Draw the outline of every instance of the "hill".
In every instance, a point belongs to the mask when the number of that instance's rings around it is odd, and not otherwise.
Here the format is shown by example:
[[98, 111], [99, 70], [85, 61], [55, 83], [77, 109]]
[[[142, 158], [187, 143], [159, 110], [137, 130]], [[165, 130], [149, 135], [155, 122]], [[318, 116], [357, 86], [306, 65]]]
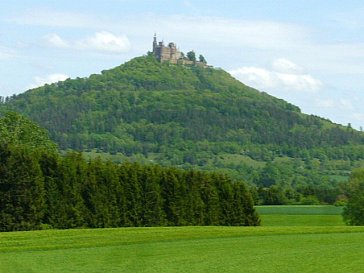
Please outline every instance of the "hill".
[[60, 148], [80, 150], [92, 156], [96, 153], [112, 153], [115, 160], [131, 159], [144, 162], [153, 162], [187, 168], [194, 167], [211, 170], [220, 170], [259, 186], [256, 193], [262, 203], [304, 202], [309, 203], [321, 202], [334, 203], [340, 193], [338, 185], [345, 180], [352, 167], [360, 165], [364, 157], [364, 137], [362, 133], [315, 116], [302, 114], [298, 107], [242, 84], [221, 69], [188, 65], [173, 65], [167, 62], [160, 63], [152, 55], [135, 58], [120, 66], [86, 78], [71, 79], [31, 90], [10, 99], [1, 107], [22, 113], [49, 130], [52, 139], [57, 142]]

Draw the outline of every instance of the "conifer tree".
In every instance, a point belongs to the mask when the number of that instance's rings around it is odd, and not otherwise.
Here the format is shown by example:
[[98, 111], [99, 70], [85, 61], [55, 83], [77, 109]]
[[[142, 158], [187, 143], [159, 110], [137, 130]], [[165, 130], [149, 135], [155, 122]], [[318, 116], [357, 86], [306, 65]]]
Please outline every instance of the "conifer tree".
[[144, 207], [143, 216], [143, 226], [162, 226], [166, 224], [166, 218], [165, 214], [163, 210], [163, 200], [161, 195], [161, 191], [159, 183], [159, 178], [160, 172], [159, 168], [155, 167], [145, 167], [142, 174], [140, 178], [142, 187], [143, 197], [143, 209]]
[[0, 148], [1, 159], [0, 164], [0, 205], [0, 229], [2, 231], [39, 229], [42, 222], [45, 210], [44, 200], [45, 194], [43, 177], [35, 154], [31, 152], [25, 147], [12, 147], [11, 149], [6, 145], [1, 145]]

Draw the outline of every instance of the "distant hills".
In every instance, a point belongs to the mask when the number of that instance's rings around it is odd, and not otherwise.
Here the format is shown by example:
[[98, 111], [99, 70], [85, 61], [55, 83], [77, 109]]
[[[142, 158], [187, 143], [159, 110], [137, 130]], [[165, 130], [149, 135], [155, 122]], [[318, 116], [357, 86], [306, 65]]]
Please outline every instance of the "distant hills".
[[[63, 149], [83, 150], [87, 156], [101, 155], [117, 161], [126, 159], [181, 167], [223, 171], [236, 178], [243, 179], [257, 186], [257, 199], [264, 203], [312, 203], [319, 202], [334, 203], [342, 194], [339, 185], [344, 181], [353, 167], [361, 166], [364, 158], [364, 134], [349, 127], [335, 124], [325, 119], [301, 113], [298, 107], [242, 84], [226, 72], [220, 69], [190, 65], [174, 65], [167, 62], [160, 63], [152, 55], [135, 58], [120, 66], [86, 78], [72, 79], [30, 90], [11, 99], [0, 108], [4, 112], [10, 110], [22, 113], [48, 130], [52, 139]], [[280, 193], [271, 197], [270, 192]]]

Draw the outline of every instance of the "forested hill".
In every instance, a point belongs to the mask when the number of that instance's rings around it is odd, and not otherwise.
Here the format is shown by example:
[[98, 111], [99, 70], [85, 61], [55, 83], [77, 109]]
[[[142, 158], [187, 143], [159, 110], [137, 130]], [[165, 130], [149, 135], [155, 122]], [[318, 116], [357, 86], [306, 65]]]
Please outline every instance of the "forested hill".
[[186, 141], [204, 141], [244, 145], [248, 143], [261, 144], [277, 144], [282, 146], [305, 147], [334, 146], [355, 143], [364, 143], [364, 135], [332, 124], [319, 118], [301, 114], [298, 107], [248, 87], [238, 81], [221, 69], [207, 68], [193, 66], [173, 65], [157, 62], [153, 56], [136, 58], [120, 66], [89, 77], [69, 80], [31, 90], [13, 98], [8, 104], [11, 108], [28, 116], [50, 131], [52, 138], [63, 148], [83, 149], [94, 148], [114, 152], [119, 151], [128, 154], [139, 152], [158, 152], [161, 146], [179, 144]]
[[339, 175], [345, 177], [352, 166], [364, 158], [364, 134], [350, 128], [334, 124], [327, 120], [313, 116], [302, 114], [298, 107], [242, 84], [223, 70], [210, 67], [179, 65], [157, 62], [153, 56], [142, 56], [134, 59], [120, 66], [86, 78], [72, 79], [34, 89], [13, 97], [3, 105], [2, 109], [17, 111], [27, 116], [49, 130], [51, 138], [56, 141], [61, 149], [71, 148], [76, 150], [106, 152], [125, 157], [177, 166], [187, 167], [196, 166], [203, 169], [222, 169], [256, 184], [268, 187], [275, 185], [287, 188], [330, 181]]

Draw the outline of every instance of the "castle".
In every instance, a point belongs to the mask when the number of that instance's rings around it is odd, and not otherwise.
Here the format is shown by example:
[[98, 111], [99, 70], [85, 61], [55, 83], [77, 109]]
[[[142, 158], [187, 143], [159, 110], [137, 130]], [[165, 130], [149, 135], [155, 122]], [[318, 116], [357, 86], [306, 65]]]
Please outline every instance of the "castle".
[[165, 46], [163, 41], [157, 43], [157, 39], [156, 35], [154, 35], [153, 44], [153, 53], [157, 60], [161, 62], [165, 61], [169, 61], [172, 63], [177, 64], [180, 59], [183, 59], [181, 53], [177, 48], [175, 44], [171, 42], [166, 46]]
[[193, 61], [185, 57], [183, 53], [179, 51], [175, 43], [171, 42], [166, 46], [165, 46], [163, 41], [159, 42], [157, 42], [157, 38], [155, 33], [153, 40], [153, 54], [156, 58], [157, 60], [161, 62], [168, 61], [173, 64], [186, 64], [193, 65], [193, 64], [197, 65], [206, 66], [206, 63], [204, 62], [197, 61]]

